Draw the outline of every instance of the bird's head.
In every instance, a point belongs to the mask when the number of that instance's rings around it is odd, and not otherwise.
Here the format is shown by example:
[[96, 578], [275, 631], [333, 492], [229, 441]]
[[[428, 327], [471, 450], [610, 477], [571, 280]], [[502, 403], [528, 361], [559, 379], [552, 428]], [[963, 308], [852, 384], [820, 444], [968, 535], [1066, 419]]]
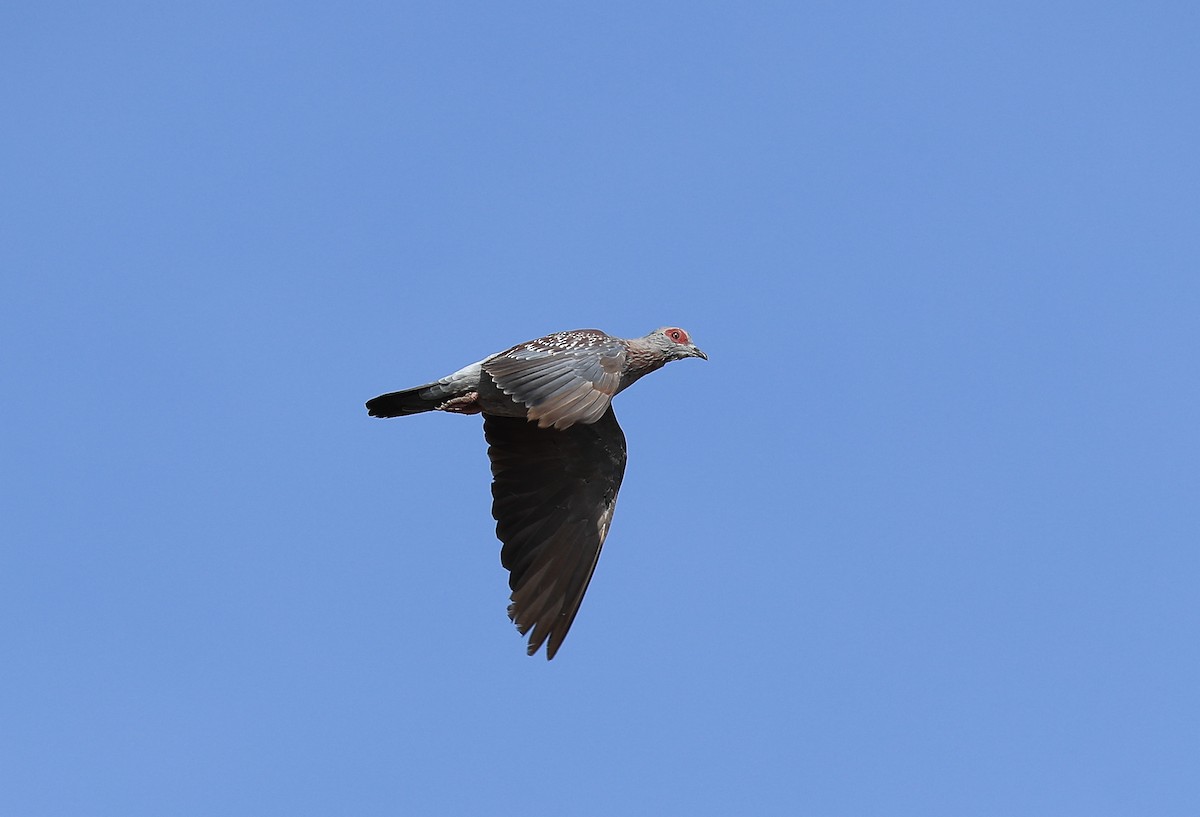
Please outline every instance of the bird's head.
[[708, 360], [707, 355], [698, 348], [692, 341], [687, 331], [678, 327], [664, 327], [653, 333], [650, 337], [655, 346], [659, 347], [666, 360], [672, 360], [690, 357], [696, 357]]

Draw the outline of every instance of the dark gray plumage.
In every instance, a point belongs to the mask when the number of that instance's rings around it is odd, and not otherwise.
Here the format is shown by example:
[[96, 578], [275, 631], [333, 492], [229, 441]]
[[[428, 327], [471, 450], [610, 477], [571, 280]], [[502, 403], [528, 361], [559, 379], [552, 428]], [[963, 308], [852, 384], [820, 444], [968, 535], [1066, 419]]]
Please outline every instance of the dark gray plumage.
[[619, 339], [594, 329], [562, 332], [520, 344], [426, 385], [377, 397], [366, 403], [370, 416], [391, 417], [437, 410], [467, 414], [482, 413], [492, 473], [493, 513], [502, 547], [501, 562], [510, 572], [511, 602], [508, 613], [522, 635], [529, 634], [528, 654], [533, 655], [545, 642], [547, 658], [553, 658], [576, 616], [609, 529], [626, 462], [625, 439], [611, 406], [612, 397], [646, 374], [677, 358], [706, 357], [681, 328], [668, 327], [635, 339]]

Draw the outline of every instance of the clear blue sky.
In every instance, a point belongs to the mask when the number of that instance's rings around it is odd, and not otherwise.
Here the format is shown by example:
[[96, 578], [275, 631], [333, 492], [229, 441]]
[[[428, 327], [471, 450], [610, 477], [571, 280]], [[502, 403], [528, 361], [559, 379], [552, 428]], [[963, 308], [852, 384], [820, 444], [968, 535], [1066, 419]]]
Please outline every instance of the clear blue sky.
[[[188, 815], [912, 815], [1195, 816], [1200, 810], [1200, 14], [1195, 3], [368, 3], [44, 4], [0, 10], [0, 265], [0, 417], [0, 817]], [[611, 535], [580, 616], [556, 660], [529, 659], [505, 615], [507, 586], [490, 515], [489, 472], [478, 418], [441, 415], [371, 421], [361, 405], [371, 395], [424, 382], [521, 340], [580, 326], [637, 336], [667, 323], [687, 327], [712, 360], [676, 363], [616, 399], [631, 458]]]

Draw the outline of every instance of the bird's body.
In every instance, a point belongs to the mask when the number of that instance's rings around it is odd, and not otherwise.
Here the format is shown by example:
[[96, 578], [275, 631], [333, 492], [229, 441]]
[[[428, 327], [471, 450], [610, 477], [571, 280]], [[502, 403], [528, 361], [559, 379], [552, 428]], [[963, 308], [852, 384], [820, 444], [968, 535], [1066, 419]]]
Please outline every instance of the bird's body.
[[678, 358], [705, 357], [681, 328], [668, 327], [635, 339], [620, 339], [592, 329], [560, 332], [520, 344], [423, 386], [379, 396], [366, 403], [371, 416], [395, 417], [435, 410], [467, 414], [482, 413], [493, 475], [493, 513], [502, 547], [501, 562], [509, 570], [512, 601], [508, 613], [523, 635], [531, 629], [528, 652], [532, 655], [548, 638], [547, 657], [552, 659], [574, 619], [607, 534], [625, 466], [625, 440], [610, 405], [612, 397], [643, 376]]

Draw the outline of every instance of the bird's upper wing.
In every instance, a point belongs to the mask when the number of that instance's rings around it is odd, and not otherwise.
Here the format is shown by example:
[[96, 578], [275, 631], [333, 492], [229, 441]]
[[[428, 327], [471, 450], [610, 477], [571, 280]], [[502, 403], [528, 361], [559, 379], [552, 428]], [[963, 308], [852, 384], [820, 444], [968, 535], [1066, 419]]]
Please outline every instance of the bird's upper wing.
[[626, 358], [626, 347], [622, 341], [597, 330], [577, 330], [557, 333], [518, 345], [483, 361], [483, 368], [501, 390], [528, 408], [527, 416], [543, 428], [550, 426], [564, 429], [575, 423], [594, 423], [603, 416], [619, 386]]
[[597, 423], [573, 425], [565, 430], [543, 429], [525, 419], [484, 414], [484, 428], [493, 477], [493, 515], [497, 521], [497, 535], [503, 544], [500, 561], [510, 572], [511, 602], [508, 613], [523, 636], [530, 630], [528, 652], [531, 656], [548, 639], [547, 658], [553, 657], [569, 630], [591, 578], [610, 525], [626, 462], [625, 438], [610, 406]]

